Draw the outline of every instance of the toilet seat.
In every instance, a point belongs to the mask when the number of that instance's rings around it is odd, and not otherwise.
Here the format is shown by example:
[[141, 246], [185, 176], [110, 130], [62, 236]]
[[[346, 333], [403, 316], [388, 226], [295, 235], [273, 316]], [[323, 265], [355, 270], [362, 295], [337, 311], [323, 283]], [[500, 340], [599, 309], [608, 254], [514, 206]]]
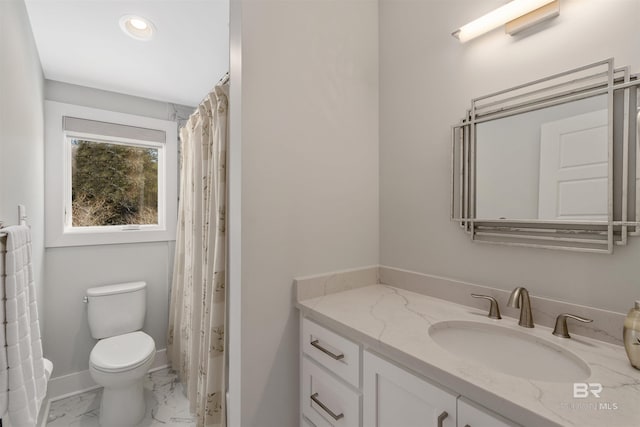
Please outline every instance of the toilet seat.
[[142, 331], [134, 332], [103, 339], [96, 344], [90, 354], [90, 365], [92, 368], [102, 372], [111, 373], [123, 372], [131, 370], [148, 362], [155, 354], [155, 344], [152, 338]]

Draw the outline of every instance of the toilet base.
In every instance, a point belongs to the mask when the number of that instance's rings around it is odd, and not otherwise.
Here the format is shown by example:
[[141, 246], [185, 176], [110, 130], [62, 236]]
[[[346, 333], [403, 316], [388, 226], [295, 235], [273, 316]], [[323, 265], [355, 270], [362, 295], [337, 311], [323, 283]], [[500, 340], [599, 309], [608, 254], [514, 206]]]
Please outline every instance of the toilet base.
[[132, 383], [125, 387], [104, 387], [100, 410], [99, 419], [100, 426], [105, 427], [132, 427], [138, 424], [144, 417], [146, 411], [146, 407], [144, 398], [143, 379]]
[[[103, 366], [93, 364], [92, 356], [90, 356], [90, 374], [96, 383], [104, 387], [101, 403], [99, 418], [100, 427], [133, 427], [140, 423], [144, 417], [146, 410], [144, 395], [144, 385], [145, 377], [153, 363], [155, 355], [155, 345], [152, 345], [149, 355], [141, 364], [133, 364], [131, 368], [118, 371], [105, 371]], [[100, 341], [92, 351], [92, 355], [100, 343]], [[152, 342], [151, 337], [146, 336]], [[121, 352], [128, 349], [120, 349]]]

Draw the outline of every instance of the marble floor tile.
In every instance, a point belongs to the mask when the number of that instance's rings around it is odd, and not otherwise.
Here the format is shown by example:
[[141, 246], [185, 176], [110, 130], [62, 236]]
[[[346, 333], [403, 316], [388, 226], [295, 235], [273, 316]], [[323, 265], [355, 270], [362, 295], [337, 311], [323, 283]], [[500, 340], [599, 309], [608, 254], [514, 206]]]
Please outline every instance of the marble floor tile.
[[[148, 374], [145, 380], [145, 398], [147, 406], [147, 411], [145, 417], [138, 427], [173, 426], [177, 427], [196, 426], [195, 418], [190, 414], [188, 401], [184, 395], [182, 386], [178, 381], [174, 372], [168, 369], [164, 369]], [[101, 388], [52, 402], [47, 421], [47, 427], [99, 427], [98, 419], [102, 390]]]

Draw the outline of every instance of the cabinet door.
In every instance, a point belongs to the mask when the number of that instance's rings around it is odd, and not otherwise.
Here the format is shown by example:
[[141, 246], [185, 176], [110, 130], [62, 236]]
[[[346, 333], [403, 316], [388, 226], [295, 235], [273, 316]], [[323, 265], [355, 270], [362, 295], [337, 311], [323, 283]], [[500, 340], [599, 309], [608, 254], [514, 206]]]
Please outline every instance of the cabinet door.
[[394, 365], [368, 352], [364, 352], [363, 369], [363, 426], [371, 427], [456, 427], [456, 403], [457, 395], [441, 388]]
[[458, 401], [458, 425], [461, 427], [517, 427], [518, 425], [492, 412], [485, 408], [462, 397], [460, 397]]

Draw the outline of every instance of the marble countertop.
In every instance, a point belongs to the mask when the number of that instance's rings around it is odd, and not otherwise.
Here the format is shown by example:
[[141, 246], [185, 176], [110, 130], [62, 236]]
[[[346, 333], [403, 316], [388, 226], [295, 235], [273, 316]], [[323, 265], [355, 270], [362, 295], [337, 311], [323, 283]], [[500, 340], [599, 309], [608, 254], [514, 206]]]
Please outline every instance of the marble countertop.
[[[379, 353], [504, 416], [525, 426], [557, 426], [640, 427], [640, 371], [631, 367], [622, 347], [573, 334], [571, 339], [558, 338], [551, 334], [551, 329], [537, 325], [534, 329], [518, 327], [516, 319], [509, 317], [498, 320], [489, 319], [484, 311], [386, 285], [372, 285], [299, 301], [296, 305], [304, 315], [317, 321]], [[584, 383], [598, 383], [602, 385], [601, 397], [573, 398], [573, 383], [551, 382], [530, 380], [501, 373], [474, 361], [472, 357], [455, 355], [442, 348], [429, 336], [428, 329], [432, 324], [451, 320], [463, 320], [500, 325], [549, 341], [575, 354], [589, 365], [592, 374]]]

